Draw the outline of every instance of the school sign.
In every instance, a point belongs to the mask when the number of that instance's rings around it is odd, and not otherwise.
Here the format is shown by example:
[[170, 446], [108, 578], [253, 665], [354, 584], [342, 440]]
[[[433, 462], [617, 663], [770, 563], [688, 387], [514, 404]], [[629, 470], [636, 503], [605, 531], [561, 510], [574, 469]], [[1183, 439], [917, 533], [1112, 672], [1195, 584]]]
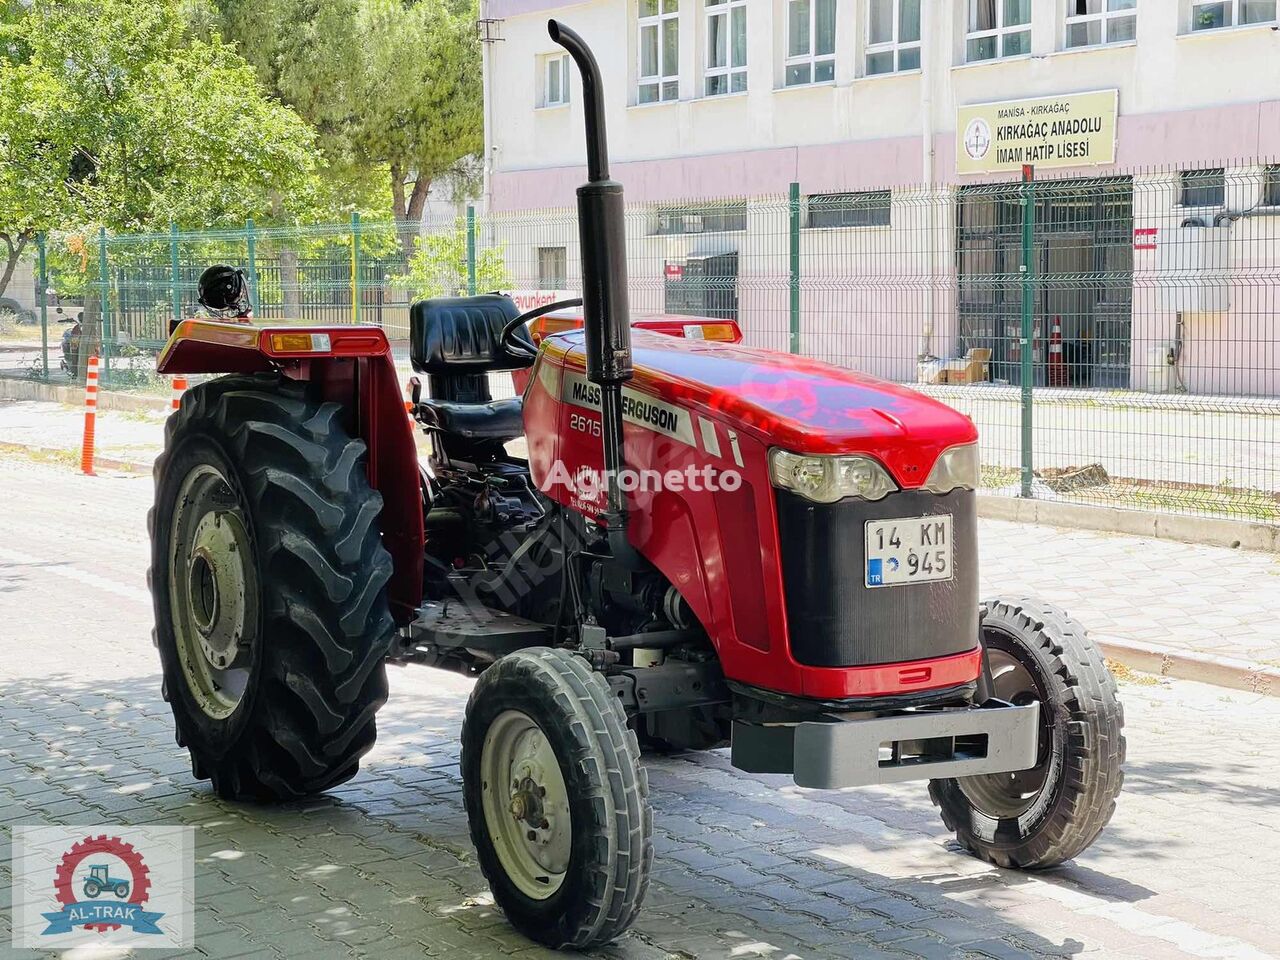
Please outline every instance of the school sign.
[[957, 112], [957, 173], [966, 174], [1018, 171], [1025, 163], [1041, 167], [1058, 167], [1109, 164], [1115, 161], [1116, 122], [1118, 93], [1115, 89], [1048, 97], [961, 106]]

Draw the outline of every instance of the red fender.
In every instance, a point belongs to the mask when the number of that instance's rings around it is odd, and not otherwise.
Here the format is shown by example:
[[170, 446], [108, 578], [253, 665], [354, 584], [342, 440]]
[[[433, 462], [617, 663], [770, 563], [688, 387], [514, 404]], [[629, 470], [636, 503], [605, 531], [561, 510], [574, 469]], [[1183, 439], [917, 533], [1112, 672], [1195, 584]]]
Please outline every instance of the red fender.
[[393, 559], [393, 573], [388, 589], [393, 615], [402, 626], [415, 618], [422, 601], [424, 522], [415, 436], [405, 408], [388, 339], [380, 328], [364, 326], [328, 327], [261, 327], [243, 323], [193, 319], [180, 322], [157, 360], [157, 372], [164, 374], [279, 372], [292, 379], [315, 383], [324, 400], [337, 402], [353, 413], [349, 427], [368, 447], [368, 480], [384, 499], [381, 520], [383, 543]]

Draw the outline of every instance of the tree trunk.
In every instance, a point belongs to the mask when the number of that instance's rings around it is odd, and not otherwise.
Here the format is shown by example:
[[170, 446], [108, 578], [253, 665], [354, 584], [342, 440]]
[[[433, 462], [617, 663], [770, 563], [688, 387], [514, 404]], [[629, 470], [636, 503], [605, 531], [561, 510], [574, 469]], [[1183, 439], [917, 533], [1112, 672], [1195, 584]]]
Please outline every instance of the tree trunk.
[[29, 232], [23, 231], [18, 234], [16, 242], [8, 233], [0, 233], [0, 237], [4, 242], [6, 250], [6, 260], [3, 273], [0, 273], [0, 296], [4, 295], [16, 270], [17, 264], [26, 245], [31, 236]]
[[303, 320], [302, 314], [297, 250], [286, 247], [279, 251], [279, 271], [283, 305], [283, 315], [286, 320]]
[[85, 381], [89, 357], [93, 355], [101, 357], [102, 314], [100, 307], [100, 286], [94, 283], [91, 293], [86, 294], [82, 317], [77, 360], [77, 378], [81, 384]]
[[414, 239], [420, 232], [423, 213], [432, 181], [418, 173], [411, 189], [406, 196], [406, 172], [397, 164], [392, 164], [390, 168], [391, 184], [393, 200], [393, 212], [397, 225], [397, 232], [403, 255], [407, 261], [414, 253]]

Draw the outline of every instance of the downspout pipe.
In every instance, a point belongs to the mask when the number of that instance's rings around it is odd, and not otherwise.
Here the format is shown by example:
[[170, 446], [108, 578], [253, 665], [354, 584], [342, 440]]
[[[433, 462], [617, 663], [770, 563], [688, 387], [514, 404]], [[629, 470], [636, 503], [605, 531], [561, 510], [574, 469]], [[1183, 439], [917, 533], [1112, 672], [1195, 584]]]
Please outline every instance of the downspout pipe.
[[588, 380], [600, 386], [601, 396], [603, 456], [606, 476], [606, 510], [600, 517], [613, 557], [629, 569], [642, 569], [648, 565], [627, 539], [628, 513], [619, 475], [624, 467], [622, 387], [633, 375], [627, 276], [624, 196], [622, 184], [610, 178], [602, 76], [595, 56], [579, 34], [553, 19], [548, 22], [549, 37], [566, 50], [575, 61], [581, 77], [585, 123], [588, 181], [577, 189], [577, 199], [583, 284], [584, 337]]

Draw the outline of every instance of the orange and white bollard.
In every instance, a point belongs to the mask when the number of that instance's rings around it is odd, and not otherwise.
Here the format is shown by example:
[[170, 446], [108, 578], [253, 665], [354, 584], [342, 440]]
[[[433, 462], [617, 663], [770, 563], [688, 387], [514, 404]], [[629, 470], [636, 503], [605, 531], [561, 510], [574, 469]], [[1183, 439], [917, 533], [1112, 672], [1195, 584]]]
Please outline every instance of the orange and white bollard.
[[98, 375], [99, 357], [91, 356], [87, 363], [85, 394], [85, 415], [82, 445], [81, 467], [83, 474], [91, 476], [95, 475], [94, 466], [96, 419], [96, 405], [98, 389]]
[[177, 375], [172, 378], [172, 391], [171, 408], [174, 412], [180, 409], [181, 398], [188, 386], [188, 382], [186, 377], [182, 375]]

